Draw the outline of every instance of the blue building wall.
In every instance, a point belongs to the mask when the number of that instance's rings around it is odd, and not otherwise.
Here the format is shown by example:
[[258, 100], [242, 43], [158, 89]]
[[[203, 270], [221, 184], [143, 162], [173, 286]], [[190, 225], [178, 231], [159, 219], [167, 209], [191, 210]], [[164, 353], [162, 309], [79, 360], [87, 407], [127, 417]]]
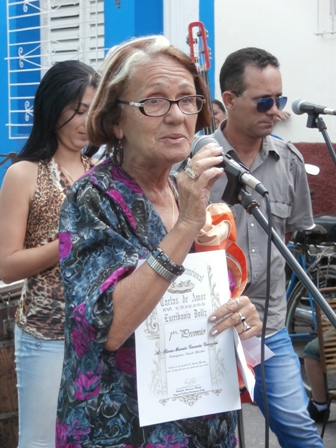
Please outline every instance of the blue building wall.
[[[1, 75], [0, 90], [0, 97], [1, 101], [0, 106], [0, 155], [0, 164], [6, 159], [1, 155], [19, 151], [23, 143], [23, 140], [10, 140], [7, 124], [9, 120], [8, 115], [8, 73], [7, 52], [7, 38], [6, 1], [0, 1], [0, 71]], [[0, 184], [1, 184], [3, 176], [7, 167], [11, 164], [7, 161], [0, 166]]]
[[218, 81], [214, 79], [215, 67], [215, 62], [214, 58], [215, 52], [215, 38], [214, 15], [214, 1], [204, 0], [199, 0], [199, 20], [203, 23], [205, 27], [208, 32], [208, 41], [207, 39], [208, 46], [213, 57], [210, 61], [210, 68], [208, 74], [209, 86], [211, 93], [212, 98], [214, 98], [215, 86], [215, 82]]
[[[0, 2], [0, 69], [2, 74], [0, 86], [0, 97], [2, 101], [0, 108], [0, 136], [1, 140], [0, 159], [0, 183], [11, 161], [6, 159], [5, 155], [19, 152], [23, 145], [33, 120], [32, 111], [34, 95], [40, 79], [40, 71], [27, 71], [33, 64], [23, 57], [29, 53], [29, 59], [33, 61], [34, 67], [40, 67], [40, 47], [30, 41], [39, 41], [39, 16], [34, 14], [36, 5], [27, 4], [26, 17], [21, 17], [23, 5], [15, 0], [10, 0], [9, 7], [11, 19], [9, 24], [9, 28], [7, 32], [7, 16], [6, 1]], [[9, 31], [18, 29], [23, 31], [13, 33], [9, 35]], [[12, 61], [7, 61], [7, 47]], [[10, 134], [8, 122], [14, 125]], [[28, 25], [31, 29], [29, 31], [25, 30]], [[22, 54], [22, 60], [17, 57]], [[13, 86], [10, 91], [9, 85]], [[11, 110], [11, 116], [8, 115]]]
[[[161, 34], [163, 31], [163, 0], [143, 0], [140, 2], [136, 0], [120, 1], [120, 9], [113, 0], [107, 0], [104, 5], [105, 19], [105, 48], [109, 48], [130, 37], [151, 34]], [[0, 1], [0, 68], [1, 72], [0, 93], [0, 97], [2, 101], [0, 105], [0, 137], [1, 141], [0, 156], [0, 186], [6, 169], [11, 164], [10, 160], [5, 161], [7, 154], [20, 151], [25, 141], [24, 135], [16, 135], [15, 138], [9, 138], [9, 132], [7, 124], [9, 120], [8, 88], [9, 82], [7, 55], [7, 21], [6, 0]], [[12, 110], [24, 110], [24, 107], [17, 101], [12, 100]], [[18, 115], [14, 115], [13, 122], [23, 119]], [[16, 52], [16, 48], [11, 47], [10, 52]], [[12, 74], [12, 82], [16, 82], [13, 76], [21, 76]], [[20, 41], [24, 40], [23, 36], [17, 36]], [[31, 78], [24, 81], [35, 82]], [[14, 96], [20, 96], [19, 90]], [[16, 7], [14, 1], [11, 7]], [[10, 39], [15, 41], [15, 35]], [[36, 84], [32, 95], [33, 96], [36, 89]], [[39, 76], [38, 71], [36, 76]]]
[[[163, 33], [164, 15], [164, 9], [163, 0], [121, 0], [119, 9], [117, 2], [110, 0], [105, 0], [104, 8], [105, 24], [105, 48], [108, 49], [124, 40], [137, 36]], [[7, 167], [11, 164], [9, 160], [2, 164], [6, 158], [1, 155], [6, 155], [13, 152], [19, 152], [25, 142], [25, 138], [9, 138], [9, 132], [7, 124], [9, 120], [8, 90], [9, 80], [7, 56], [7, 21], [6, 0], [0, 1], [0, 71], [1, 75], [0, 90], [0, 97], [2, 101], [0, 105], [0, 137], [1, 141], [0, 156], [0, 187]], [[204, 0], [199, 0], [199, 5], [200, 17], [197, 19], [203, 22], [209, 34], [208, 45], [213, 55], [215, 54], [214, 5], [214, 1]], [[208, 77], [211, 92], [215, 92], [214, 79], [214, 60], [212, 59]], [[16, 108], [12, 103], [12, 110], [23, 109], [18, 104]], [[12, 116], [12, 121], [16, 122], [20, 119], [14, 120]]]
[[132, 37], [153, 34], [163, 34], [163, 0], [130, 0], [126, 1], [121, 1], [121, 5], [118, 9], [113, 1], [105, 2], [104, 8], [105, 16], [105, 47], [108, 48]]
[[6, 44], [7, 39], [6, 30], [6, 2], [0, 2], [0, 66], [1, 79], [0, 86], [0, 97], [2, 100], [0, 106], [0, 138], [1, 144], [0, 153], [8, 152], [6, 141], [7, 130], [5, 126], [6, 120], [5, 118], [8, 107], [6, 99], [7, 97], [7, 87], [8, 81], [7, 77]]

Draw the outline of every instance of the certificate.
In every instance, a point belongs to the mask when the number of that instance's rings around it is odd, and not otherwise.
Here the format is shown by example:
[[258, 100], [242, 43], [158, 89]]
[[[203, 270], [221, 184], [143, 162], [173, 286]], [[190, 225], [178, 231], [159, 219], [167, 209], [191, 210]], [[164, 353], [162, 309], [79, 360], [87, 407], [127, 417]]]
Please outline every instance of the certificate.
[[140, 424], [141, 426], [234, 410], [241, 408], [235, 353], [233, 329], [231, 328], [216, 336], [210, 336], [212, 324], [207, 321], [211, 313], [230, 298], [225, 250], [216, 250], [188, 255], [184, 263], [185, 271], [168, 289], [153, 312], [136, 330], [136, 350], [137, 382]]

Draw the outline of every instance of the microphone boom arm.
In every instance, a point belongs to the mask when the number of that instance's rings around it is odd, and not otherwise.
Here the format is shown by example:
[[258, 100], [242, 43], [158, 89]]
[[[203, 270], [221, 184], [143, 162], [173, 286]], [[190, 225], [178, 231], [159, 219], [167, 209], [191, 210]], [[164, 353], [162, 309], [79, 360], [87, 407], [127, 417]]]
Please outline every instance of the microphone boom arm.
[[[323, 296], [287, 247], [272, 227], [272, 241], [306, 288], [311, 294], [314, 300], [323, 311], [336, 330], [336, 315], [333, 310]], [[259, 209], [258, 205], [254, 198], [244, 189], [242, 188], [239, 193], [239, 199], [241, 204], [247, 212], [253, 215], [264, 230], [268, 234], [269, 225], [267, 220]]]

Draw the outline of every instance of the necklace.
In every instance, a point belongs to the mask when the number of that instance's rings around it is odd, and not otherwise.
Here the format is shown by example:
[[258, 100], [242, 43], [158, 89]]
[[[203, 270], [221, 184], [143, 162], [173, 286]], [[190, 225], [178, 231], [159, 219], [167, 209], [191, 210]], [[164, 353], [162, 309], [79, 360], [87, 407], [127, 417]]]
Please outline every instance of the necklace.
[[67, 178], [70, 182], [71, 183], [73, 184], [74, 182], [73, 178], [71, 176], [66, 169], [59, 164], [58, 165], [61, 169]]
[[[60, 170], [64, 175], [71, 185], [75, 182], [75, 181], [67, 170], [54, 158], [54, 161], [58, 166]], [[81, 160], [84, 167], [84, 171], [85, 173], [87, 169], [83, 161], [83, 159]]]

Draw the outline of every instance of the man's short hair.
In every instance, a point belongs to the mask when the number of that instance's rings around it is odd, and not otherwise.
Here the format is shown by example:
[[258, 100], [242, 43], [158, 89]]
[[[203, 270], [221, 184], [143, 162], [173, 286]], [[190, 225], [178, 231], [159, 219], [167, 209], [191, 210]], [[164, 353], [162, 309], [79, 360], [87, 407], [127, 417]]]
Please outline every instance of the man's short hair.
[[246, 88], [244, 77], [245, 66], [253, 66], [257, 68], [262, 69], [269, 65], [279, 68], [280, 65], [277, 58], [265, 50], [254, 47], [246, 47], [232, 53], [227, 57], [222, 66], [219, 77], [221, 92], [230, 91], [234, 92], [236, 94], [242, 94]]

